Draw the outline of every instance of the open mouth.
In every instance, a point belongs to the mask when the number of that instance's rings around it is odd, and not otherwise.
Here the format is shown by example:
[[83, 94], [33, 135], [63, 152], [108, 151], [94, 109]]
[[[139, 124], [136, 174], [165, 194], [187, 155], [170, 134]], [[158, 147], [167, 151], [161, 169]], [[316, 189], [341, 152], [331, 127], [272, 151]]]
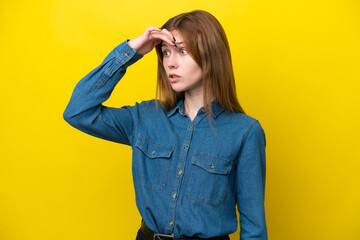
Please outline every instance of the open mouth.
[[170, 74], [169, 77], [169, 79], [173, 79], [181, 77], [175, 74]]

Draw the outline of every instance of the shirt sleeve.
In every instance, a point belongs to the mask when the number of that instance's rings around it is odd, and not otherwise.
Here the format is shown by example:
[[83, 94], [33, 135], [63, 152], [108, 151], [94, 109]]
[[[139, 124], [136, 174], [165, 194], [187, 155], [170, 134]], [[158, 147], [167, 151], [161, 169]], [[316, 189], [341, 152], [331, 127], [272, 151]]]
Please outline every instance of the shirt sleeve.
[[133, 107], [126, 106], [121, 108], [112, 108], [101, 105], [108, 99], [116, 85], [124, 75], [128, 66], [134, 63], [143, 56], [138, 53], [124, 41], [110, 52], [103, 62], [78, 82], [73, 92], [70, 100], [63, 114], [64, 119], [72, 126], [88, 134], [104, 139], [129, 145], [131, 144], [131, 137], [135, 123], [139, 117], [145, 104], [137, 104]]
[[240, 157], [236, 169], [236, 195], [238, 207], [240, 224], [241, 229], [240, 234], [240, 240], [267, 240], [267, 230], [265, 218], [264, 200], [265, 194], [265, 175], [266, 171], [265, 150], [266, 141], [265, 138], [265, 134], [260, 124], [257, 120], [254, 119], [245, 137], [240, 153]]

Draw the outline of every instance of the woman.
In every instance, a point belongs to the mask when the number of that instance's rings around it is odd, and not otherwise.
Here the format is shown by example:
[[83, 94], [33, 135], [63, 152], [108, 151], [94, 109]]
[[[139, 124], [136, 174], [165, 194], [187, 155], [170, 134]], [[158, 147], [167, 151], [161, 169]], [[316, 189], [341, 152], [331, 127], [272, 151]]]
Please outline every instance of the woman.
[[[229, 46], [223, 29], [218, 21], [210, 14], [204, 11], [195, 11], [179, 15], [167, 21], [162, 28], [150, 27], [142, 34], [134, 39], [125, 41], [115, 48], [98, 67], [93, 70], [78, 83], [64, 114], [64, 119], [79, 130], [97, 137], [131, 146], [133, 150], [133, 178], [138, 209], [143, 219], [137, 236], [137, 240], [164, 239], [229, 239], [228, 234], [235, 232], [237, 227], [236, 203], [240, 214], [240, 239], [267, 239], [267, 233], [264, 210], [265, 166], [265, 136], [262, 128], [257, 120], [245, 114], [237, 100]], [[120, 108], [111, 108], [102, 105], [110, 96], [117, 83], [124, 75], [127, 68], [155, 47], [158, 55], [158, 75], [157, 90], [160, 100], [151, 100]]]

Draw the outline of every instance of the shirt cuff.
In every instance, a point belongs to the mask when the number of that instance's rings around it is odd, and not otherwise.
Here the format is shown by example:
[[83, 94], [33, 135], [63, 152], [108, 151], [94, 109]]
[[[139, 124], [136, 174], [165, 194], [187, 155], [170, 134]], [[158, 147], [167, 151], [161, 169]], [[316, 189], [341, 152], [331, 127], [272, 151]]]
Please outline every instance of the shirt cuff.
[[143, 55], [139, 53], [128, 44], [129, 39], [127, 39], [119, 45], [113, 50], [115, 56], [121, 63], [127, 67], [131, 65], [143, 57]]

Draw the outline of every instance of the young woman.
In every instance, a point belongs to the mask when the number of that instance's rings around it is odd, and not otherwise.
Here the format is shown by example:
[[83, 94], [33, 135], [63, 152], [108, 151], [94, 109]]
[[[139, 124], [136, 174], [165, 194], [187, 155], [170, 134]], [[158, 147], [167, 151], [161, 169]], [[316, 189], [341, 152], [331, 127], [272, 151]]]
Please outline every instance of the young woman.
[[[241, 240], [267, 239], [267, 232], [264, 209], [265, 173], [265, 137], [263, 129], [257, 120], [245, 114], [237, 99], [229, 46], [223, 28], [214, 16], [204, 11], [194, 11], [176, 16], [167, 21], [162, 28], [148, 27], [144, 33], [134, 39], [125, 41], [115, 48], [100, 65], [89, 73], [77, 84], [64, 114], [64, 119], [75, 128], [97, 137], [131, 146], [133, 150], [133, 178], [136, 196], [136, 203], [143, 220], [137, 236], [137, 240], [168, 239], [229, 239], [228, 234], [235, 232], [237, 228], [236, 204], [238, 208], [241, 228], [240, 235]], [[158, 59], [157, 100], [145, 101], [120, 108], [111, 108], [102, 105], [110, 96], [114, 88], [125, 73], [127, 68], [153, 49], [156, 48]]]

